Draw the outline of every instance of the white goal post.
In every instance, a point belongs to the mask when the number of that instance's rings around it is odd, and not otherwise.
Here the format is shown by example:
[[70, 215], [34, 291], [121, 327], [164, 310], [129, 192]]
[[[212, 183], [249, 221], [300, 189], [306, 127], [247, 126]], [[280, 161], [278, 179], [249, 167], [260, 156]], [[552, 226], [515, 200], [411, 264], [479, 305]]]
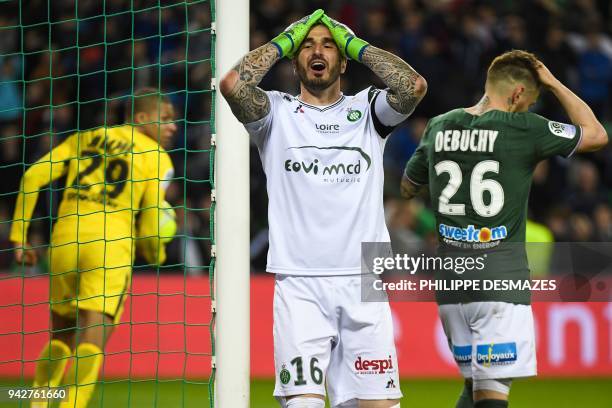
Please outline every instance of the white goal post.
[[214, 82], [217, 90], [215, 112], [216, 127], [215, 180], [215, 194], [216, 200], [215, 223], [216, 260], [215, 271], [216, 318], [215, 335], [215, 363], [216, 367], [215, 386], [215, 408], [247, 408], [249, 404], [250, 352], [250, 304], [249, 211], [249, 138], [244, 128], [233, 115], [228, 105], [218, 91], [220, 77], [230, 69], [249, 49], [249, 0], [221, 0], [216, 2], [216, 15], [214, 28], [216, 32], [216, 65]]

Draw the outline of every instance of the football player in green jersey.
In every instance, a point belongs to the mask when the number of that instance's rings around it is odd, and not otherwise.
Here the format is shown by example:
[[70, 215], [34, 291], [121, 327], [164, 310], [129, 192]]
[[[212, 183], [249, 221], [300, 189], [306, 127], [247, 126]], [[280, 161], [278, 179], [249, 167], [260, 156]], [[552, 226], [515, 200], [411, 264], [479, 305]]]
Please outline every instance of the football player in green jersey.
[[[407, 164], [401, 186], [402, 195], [408, 199], [414, 197], [423, 185], [428, 185], [430, 198], [435, 212], [440, 246], [479, 249], [524, 242], [528, 197], [534, 168], [538, 162], [555, 155], [569, 157], [575, 152], [592, 152], [608, 144], [608, 136], [588, 105], [565, 86], [531, 53], [515, 50], [496, 57], [488, 69], [484, 96], [475, 106], [453, 110], [429, 120], [419, 147]], [[440, 316], [453, 355], [465, 379], [465, 387], [456, 407], [494, 408], [508, 406], [508, 396], [512, 378], [536, 376], [536, 363], [533, 319], [528, 291], [489, 291], [461, 291], [436, 293]], [[529, 271], [525, 257], [521, 256], [516, 259], [505, 258], [493, 267], [480, 272], [477, 279], [529, 280]], [[538, 98], [541, 89], [546, 89], [555, 94], [573, 124], [554, 122], [528, 111]], [[458, 279], [453, 270], [438, 274], [442, 279]]]

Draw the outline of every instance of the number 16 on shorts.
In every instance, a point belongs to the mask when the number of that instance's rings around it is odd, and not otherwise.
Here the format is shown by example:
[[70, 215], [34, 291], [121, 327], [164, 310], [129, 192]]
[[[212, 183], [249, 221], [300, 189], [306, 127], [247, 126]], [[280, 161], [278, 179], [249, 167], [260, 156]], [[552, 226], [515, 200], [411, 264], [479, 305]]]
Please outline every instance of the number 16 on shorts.
[[297, 356], [291, 360], [290, 365], [282, 364], [279, 374], [279, 378], [282, 385], [301, 386], [311, 384], [319, 385], [323, 383], [324, 377], [323, 371], [318, 366], [319, 361], [316, 357], [312, 357], [304, 359], [302, 356]]

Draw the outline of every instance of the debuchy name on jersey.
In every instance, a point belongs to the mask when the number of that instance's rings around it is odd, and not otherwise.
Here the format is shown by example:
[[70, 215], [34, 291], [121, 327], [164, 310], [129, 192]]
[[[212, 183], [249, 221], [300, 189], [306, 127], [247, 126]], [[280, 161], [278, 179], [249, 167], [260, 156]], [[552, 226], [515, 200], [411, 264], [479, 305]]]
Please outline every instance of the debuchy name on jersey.
[[267, 92], [272, 107], [267, 116], [245, 126], [258, 148], [267, 178], [269, 233], [270, 246], [268, 254], [267, 271], [276, 273], [300, 275], [344, 275], [361, 273], [360, 258], [362, 242], [389, 242], [390, 238], [385, 223], [383, 205], [383, 152], [387, 136], [393, 128], [382, 124], [376, 112], [384, 111], [386, 123], [402, 121], [406, 116], [393, 111], [375, 108], [377, 103], [386, 104], [384, 92], [370, 87], [354, 96], [341, 96], [335, 103], [323, 107], [312, 106], [290, 95], [275, 91]]
[[[525, 235], [528, 198], [534, 169], [538, 162], [555, 155], [569, 157], [579, 144], [581, 129], [574, 126], [551, 121], [530, 112], [514, 113], [493, 110], [478, 116], [467, 113], [464, 109], [457, 109], [431, 119], [427, 126], [419, 147], [406, 166], [405, 175], [416, 184], [428, 184], [436, 219], [439, 239], [443, 247], [482, 249], [494, 248], [502, 243], [524, 243]], [[524, 251], [517, 256], [518, 244], [513, 248], [508, 244], [506, 257], [501, 256], [495, 266], [485, 269], [492, 276], [478, 276], [484, 279], [529, 279], [529, 272]], [[498, 300], [519, 303], [529, 303], [528, 293], [506, 296], [498, 293], [489, 292], [471, 295], [470, 301]], [[466, 301], [459, 292], [454, 292], [450, 297], [442, 299], [442, 303], [461, 303]], [[454, 279], [451, 274], [440, 278]]]

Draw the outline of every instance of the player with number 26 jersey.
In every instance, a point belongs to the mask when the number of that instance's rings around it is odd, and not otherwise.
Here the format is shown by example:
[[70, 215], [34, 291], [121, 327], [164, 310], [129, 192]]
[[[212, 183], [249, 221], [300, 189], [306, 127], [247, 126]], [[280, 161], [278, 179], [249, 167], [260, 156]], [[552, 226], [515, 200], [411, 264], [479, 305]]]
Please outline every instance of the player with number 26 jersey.
[[534, 169], [538, 162], [555, 155], [569, 157], [577, 146], [581, 136], [581, 127], [550, 121], [532, 112], [508, 112], [493, 110], [479, 116], [473, 115], [462, 109], [456, 109], [430, 120], [419, 147], [407, 165], [406, 176], [416, 184], [429, 184], [431, 196], [438, 198], [438, 203], [433, 203], [436, 214], [439, 239], [444, 242], [485, 243], [500, 240], [507, 242], [524, 242], [528, 198]]
[[[473, 115], [462, 109], [456, 109], [430, 120], [419, 147], [407, 165], [405, 176], [415, 184], [428, 184], [436, 217], [439, 240], [446, 246], [478, 250], [495, 247], [500, 244], [525, 242], [528, 197], [534, 169], [538, 162], [555, 155], [569, 157], [577, 147], [581, 136], [581, 127], [550, 121], [532, 112], [509, 112], [491, 110], [481, 115]], [[516, 244], [508, 244], [488, 256], [486, 268], [479, 272], [479, 279], [525, 280], [530, 278], [525, 251]], [[438, 303], [466, 303], [470, 301], [504, 301], [520, 304], [530, 304], [530, 291], [515, 290], [499, 292], [485, 291], [437, 291]], [[453, 279], [458, 276], [451, 270], [439, 270], [436, 278]]]
[[[512, 379], [536, 375], [535, 333], [529, 290], [486, 290], [483, 283], [497, 281], [528, 281], [530, 277], [524, 244], [525, 240], [528, 198], [534, 170], [538, 162], [557, 155], [567, 158], [574, 153], [598, 150], [608, 142], [605, 131], [589, 107], [551, 74], [549, 70], [532, 54], [518, 49], [495, 57], [488, 70], [484, 96], [476, 106], [452, 110], [430, 120], [418, 149], [407, 164], [401, 187], [403, 196], [409, 199], [415, 196], [422, 185], [428, 184], [431, 202], [435, 212], [441, 253], [473, 260], [480, 258], [484, 267], [467, 270], [436, 270], [436, 279], [445, 283], [463, 279], [482, 284], [482, 288], [471, 290], [436, 290], [441, 321], [453, 356], [466, 380], [464, 390], [455, 408], [507, 408]], [[541, 90], [548, 89], [557, 97], [573, 124], [565, 124], [549, 120], [528, 111], [537, 100]]]

